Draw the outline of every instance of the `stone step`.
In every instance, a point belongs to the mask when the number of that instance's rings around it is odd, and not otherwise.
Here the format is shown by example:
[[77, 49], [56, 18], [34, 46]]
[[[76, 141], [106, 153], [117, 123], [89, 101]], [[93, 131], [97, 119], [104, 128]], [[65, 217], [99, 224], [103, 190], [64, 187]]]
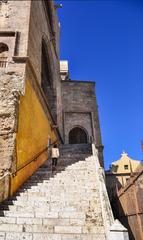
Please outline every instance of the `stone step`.
[[[74, 212], [78, 211], [85, 212], [85, 210], [88, 211], [90, 205], [89, 204], [89, 203], [84, 205], [78, 204], [73, 205], [75, 206], [71, 206], [67, 204], [66, 203], [61, 205], [61, 202], [60, 204], [56, 203], [51, 204], [51, 203], [46, 204], [48, 203], [43, 204], [38, 202], [35, 203], [35, 202], [22, 203], [24, 202], [19, 203], [17, 201], [16, 204], [12, 205], [9, 205], [7, 209], [5, 208], [2, 210], [5, 211], [18, 212], [24, 210], [28, 212], [28, 211], [32, 211], [37, 212], [41, 210], [41, 209], [49, 212], [54, 212], [54, 211], [58, 212], [59, 211], [69, 212]], [[30, 203], [30, 207], [29, 204], [29, 203]]]
[[[61, 185], [59, 189], [58, 186], [55, 190], [54, 187], [49, 187], [45, 185], [46, 186], [41, 186], [41, 190], [40, 188], [35, 188], [27, 189], [23, 191], [18, 192], [16, 196], [16, 199], [21, 196], [31, 196], [31, 195], [39, 197], [44, 197], [46, 198], [53, 195], [63, 196], [64, 195], [66, 196], [67, 194], [72, 195], [84, 195], [82, 194], [88, 195], [86, 194], [93, 195], [98, 195], [95, 193], [98, 193], [98, 190], [93, 184], [90, 189], [90, 186], [83, 186], [81, 187], [81, 191], [78, 190], [80, 189], [76, 187], [78, 186], [72, 186], [69, 184], [65, 185]], [[14, 198], [13, 200], [15, 200]]]
[[76, 204], [81, 202], [82, 201], [86, 201], [84, 200], [91, 201], [94, 197], [95, 199], [97, 195], [93, 195], [95, 194], [89, 196], [87, 195], [78, 195], [80, 196], [67, 195], [60, 197], [62, 196], [50, 196], [46, 198], [44, 197], [34, 197], [31, 195], [32, 196], [27, 196], [17, 197], [17, 200], [23, 202], [29, 201], [33, 202], [32, 201], [44, 203], [49, 202], [61, 202], [62, 203], [66, 202], [70, 204], [71, 202], [75, 201]]
[[42, 233], [44, 234], [38, 233], [7, 233], [1, 232], [0, 235], [0, 240], [94, 240], [96, 239], [101, 240], [105, 240], [105, 235], [101, 233], [91, 234], [57, 234], [52, 234]]
[[[84, 181], [85, 181], [89, 184], [87, 180], [89, 179], [90, 180], [93, 182], [96, 180], [96, 174], [92, 175], [86, 174], [80, 174], [80, 172], [78, 176], [78, 174], [74, 172], [74, 174], [66, 174], [68, 175], [61, 174], [61, 177], [59, 174], [53, 181], [52, 178], [49, 182], [49, 180], [43, 180], [42, 185], [45, 182], [49, 183], [49, 185], [53, 183], [57, 183], [60, 182], [58, 183], [62, 182], [65, 183], [69, 181], [73, 182], [74, 181], [80, 181], [82, 183]], [[36, 184], [38, 185], [41, 183]]]
[[[36, 190], [40, 189], [41, 186], [46, 187], [50, 189], [56, 188], [57, 191], [58, 187], [59, 187], [60, 190], [62, 186], [63, 187], [68, 187], [69, 185], [74, 187], [76, 188], [78, 183], [78, 186], [82, 185], [81, 186], [81, 187], [86, 183], [89, 178], [90, 182], [91, 180], [91, 186], [90, 183], [87, 183], [89, 184], [87, 185], [92, 187], [95, 186], [95, 181], [96, 179], [92, 177], [91, 178], [89, 177], [81, 177], [81, 179], [80, 180], [77, 176], [69, 177], [67, 175], [67, 178], [63, 177], [56, 179], [54, 180], [56, 181], [46, 181], [40, 182], [36, 184], [33, 185], [33, 183], [28, 183], [24, 185], [26, 186], [21, 187], [19, 191], [17, 192], [21, 192], [25, 190], [25, 191], [29, 189], [29, 190], [34, 189], [38, 189]], [[87, 188], [86, 185], [85, 188]]]
[[70, 157], [71, 155], [72, 160], [74, 156], [77, 157], [81, 158], [80, 157], [80, 154], [82, 159], [82, 155], [86, 155], [86, 157], [92, 156], [91, 155], [91, 151], [86, 149], [79, 149], [81, 150], [73, 149], [71, 152], [71, 150], [67, 148], [68, 149], [62, 149], [62, 151], [60, 151], [60, 158], [66, 157]]
[[74, 175], [75, 176], [67, 176], [67, 179], [65, 176], [60, 178], [59, 177], [53, 181], [44, 181], [41, 183], [42, 182], [33, 185], [28, 183], [23, 187], [20, 189], [27, 189], [25, 188], [34, 189], [38, 188], [37, 189], [42, 186], [52, 188], [50, 189], [55, 188], [57, 189], [59, 186], [59, 190], [62, 186], [67, 186], [71, 185], [76, 187], [78, 182], [80, 187], [81, 184], [81, 186], [85, 184], [85, 181], [89, 187], [90, 185], [90, 184], [87, 180], [89, 179], [91, 182], [92, 187], [94, 185], [95, 187], [95, 182], [96, 178], [94, 176], [94, 178], [89, 176], [88, 178], [88, 175], [85, 179], [85, 177], [81, 177], [81, 180], [78, 176]]
[[[51, 168], [50, 170], [48, 169], [43, 168], [45, 169], [40, 168], [42, 169], [38, 169], [34, 175], [33, 176], [35, 176], [39, 174], [46, 173], [47, 175], [47, 176], [51, 177], [52, 173], [51, 175]], [[30, 177], [32, 178], [32, 176]]]
[[[67, 164], [71, 165], [69, 164], [74, 164], [75, 162], [75, 164], [81, 161], [84, 161], [85, 163], [85, 158], [86, 160], [89, 156], [84, 154], [80, 155], [82, 154], [78, 155], [80, 156], [76, 155], [71, 157], [70, 153], [69, 155], [66, 156], [64, 155], [58, 159], [58, 163], [59, 165], [62, 164], [69, 165]], [[49, 166], [52, 166], [50, 164], [52, 163], [49, 163]]]
[[[48, 190], [46, 189], [48, 188], [44, 188], [38, 191], [27, 190], [27, 192], [22, 192], [17, 195], [17, 197], [22, 196], [23, 196], [44, 197], [46, 198], [47, 196], [50, 197], [48, 196], [52, 197], [57, 195], [56, 194], [60, 197], [66, 196], [69, 195], [76, 196], [74, 195], [79, 196], [84, 195], [93, 196], [97, 196], [98, 190], [95, 190], [93, 191], [87, 188], [83, 187], [81, 191], [78, 191], [78, 188], [74, 188], [70, 189], [63, 188], [63, 190], [62, 191], [57, 189], [57, 190], [52, 191]], [[69, 186], [70, 188], [70, 185]]]
[[65, 201], [61, 203], [62, 202], [51, 202], [50, 199], [48, 203], [48, 201], [43, 202], [42, 200], [42, 202], [38, 201], [39, 202], [35, 201], [13, 201], [13, 204], [12, 204], [8, 206], [20, 206], [25, 207], [29, 206], [40, 207], [50, 206], [50, 209], [55, 208], [59, 208], [59, 209], [63, 208], [64, 209], [66, 207], [74, 207], [78, 210], [84, 209], [85, 208], [87, 209], [90, 205], [90, 201], [81, 200], [80, 202], [70, 202], [70, 203]]
[[40, 225], [57, 226], [67, 226], [71, 225], [78, 226], [83, 226], [85, 223], [85, 219], [74, 219], [74, 218], [69, 219], [65, 218], [67, 219], [45, 218], [28, 218], [24, 217], [22, 218], [16, 217], [18, 218], [10, 217], [0, 217], [0, 224], [19, 224], [36, 225]]
[[60, 204], [56, 204], [46, 203], [42, 205], [42, 203], [40, 206], [39, 202], [37, 205], [35, 204], [28, 205], [27, 203], [22, 205], [15, 204], [17, 205], [10, 205], [8, 206], [8, 210], [11, 211], [16, 212], [24, 210], [28, 212], [28, 211], [32, 211], [37, 212], [42, 210], [43, 211], [53, 212], [54, 211], [61, 211], [59, 210], [66, 212], [74, 212], [78, 211], [78, 208], [71, 206], [65, 206]]
[[[82, 152], [84, 153], [79, 152], [81, 153], [72, 153], [68, 151], [67, 153], [63, 152], [65, 153], [61, 152], [60, 155], [59, 160], [64, 160], [69, 159], [69, 161], [72, 160], [81, 159], [85, 160], [85, 158], [89, 157], [89, 154]], [[50, 160], [51, 162], [51, 159]]]
[[[69, 222], [69, 225], [55, 225], [55, 223], [54, 221], [52, 225], [48, 225], [46, 220], [45, 224], [42, 225], [42, 221], [40, 221], [39, 222], [39, 224], [28, 224], [25, 222], [22, 224], [2, 223], [0, 225], [0, 232], [6, 232], [23, 233], [21, 232], [30, 233], [46, 233], [65, 234], [77, 234], [94, 233], [98, 233], [99, 230], [104, 232], [102, 228], [104, 227], [100, 227], [92, 226], [92, 225], [87, 227], [83, 225], [72, 225], [71, 226]], [[73, 220], [73, 222], [72, 224], [75, 222]], [[41, 225], [40, 223], [41, 222]]]
[[62, 150], [62, 152], [67, 149], [70, 151], [74, 151], [76, 148], [76, 150], [80, 150], [84, 149], [85, 150], [89, 150], [90, 147], [91, 149], [91, 144], [65, 144], [60, 146], [60, 150]]
[[9, 210], [10, 208], [8, 207], [12, 205], [1, 204], [0, 207], [0, 211], [3, 210]]
[[[82, 171], [86, 171], [85, 172], [89, 170], [89, 171], [93, 172], [91, 171], [95, 172], [94, 168], [94, 164], [91, 162], [85, 164], [85, 162], [83, 165], [83, 161], [81, 161], [75, 164], [72, 164], [68, 166], [65, 168], [58, 166], [58, 170], [62, 170], [60, 171], [54, 172], [54, 173], [53, 175], [50, 169], [50, 172], [48, 168], [48, 170], [44, 169], [46, 168], [42, 169], [37, 170], [37, 171], [34, 175], [29, 178], [30, 179], [37, 178], [38, 180], [40, 176], [39, 176], [40, 174], [42, 178], [43, 175], [43, 178], [46, 174], [46, 177], [53, 178], [57, 175], [65, 173], [65, 171], [70, 170], [74, 170], [74, 169], [78, 171], [79, 169], [82, 173]], [[68, 172], [67, 173], [68, 175]]]
[[[11, 205], [8, 206], [8, 211], [5, 207], [2, 211], [7, 212], [12, 211], [10, 212], [23, 211], [24, 209], [27, 211], [35, 211], [43, 210], [51, 212], [56, 211], [56, 212], [61, 211], [74, 211], [72, 212], [79, 211], [84, 212], [84, 211], [89, 209], [91, 200], [87, 202], [87, 203], [82, 203], [82, 201], [81, 201], [77, 202], [73, 200], [72, 198], [70, 202], [65, 199], [64, 201], [56, 202], [53, 201], [52, 203], [50, 202], [42, 202], [32, 201], [22, 202], [24, 201], [19, 202], [15, 202], [15, 204]], [[99, 203], [97, 201], [96, 206], [96, 207], [100, 207]], [[86, 202], [85, 201], [84, 199], [83, 202]], [[30, 203], [30, 207], [29, 205]]]
[[[92, 161], [92, 160], [91, 156], [90, 156], [86, 154], [75, 155], [71, 154], [71, 156], [69, 153], [68, 155], [64, 155], [58, 159], [59, 161], [58, 162], [62, 161], [61, 162], [63, 161], [61, 160], [67, 161], [65, 160], [69, 161], [67, 160], [72, 161], [74, 161], [75, 159], [75, 163], [73, 164], [76, 164], [81, 161], [85, 163], [87, 160]], [[77, 159], [77, 162], [76, 160]]]
[[[15, 194], [15, 197], [18, 196], [23, 193], [34, 192], [36, 193], [40, 192], [38, 193], [42, 192], [41, 193], [45, 192], [47, 193], [51, 193], [51, 191], [56, 192], [67, 192], [67, 191], [72, 193], [73, 192], [77, 192], [75, 191], [80, 192], [78, 191], [79, 189], [76, 185], [77, 182], [78, 185], [78, 181], [76, 182], [74, 182], [74, 184], [66, 183], [68, 184], [61, 183], [59, 187], [57, 186], [58, 182], [57, 184], [54, 183], [52, 187], [52, 184], [46, 184], [46, 183], [42, 185], [36, 186], [31, 186], [31, 188], [28, 187], [22, 190], [22, 188], [19, 192], [18, 191], [16, 196]], [[90, 191], [98, 189], [96, 187], [95, 189], [95, 184], [89, 185], [88, 186], [80, 185], [80, 184], [79, 182], [79, 187], [81, 187], [81, 192], [84, 191]], [[71, 187], [71, 189], [67, 189], [70, 187]], [[86, 180], [84, 183], [86, 184]], [[55, 189], [54, 187], [55, 185]]]
[[[79, 178], [80, 180], [80, 176], [82, 178], [86, 178], [88, 177], [93, 178], [97, 176], [98, 175], [94, 172], [96, 171], [91, 171], [91, 172], [90, 174], [90, 170], [86, 169], [87, 170], [81, 169], [83, 170], [79, 169], [72, 169], [68, 168], [66, 172], [58, 173], [56, 174], [55, 178], [46, 179], [46, 180], [50, 181], [54, 181], [58, 179], [60, 180], [62, 178], [66, 178], [67, 180], [67, 176], [69, 178], [75, 177], [75, 175], [77, 179]], [[29, 179], [27, 182], [27, 184], [30, 183], [30, 184], [33, 183], [33, 185], [37, 185], [36, 184], [35, 180], [34, 182], [33, 179]], [[44, 175], [42, 175], [39, 182], [42, 182], [44, 179], [42, 179], [42, 176]], [[26, 184], [22, 185], [25, 186], [25, 185]]]
[[15, 211], [4, 211], [5, 218], [6, 217], [19, 217], [36, 218], [57, 218], [61, 219], [66, 218], [64, 219], [68, 218], [85, 219], [85, 214], [84, 212], [80, 212], [64, 211], [55, 212], [55, 211], [50, 212], [46, 211], [47, 212], [41, 210], [40, 208], [38, 212], [38, 209], [37, 212], [33, 211], [17, 211], [19, 212]]
[[[82, 193], [89, 193], [89, 194], [94, 192], [98, 192], [98, 190], [97, 185], [95, 188], [95, 183], [91, 183], [91, 186], [90, 184], [86, 186], [87, 185], [80, 185], [80, 182], [78, 188], [77, 186], [74, 182], [74, 184], [67, 183], [67, 184], [60, 183], [59, 187], [58, 185], [57, 187], [58, 183], [56, 185], [54, 182], [53, 186], [51, 183], [50, 185], [45, 183], [43, 185], [35, 186], [26, 189], [22, 191], [22, 190], [17, 192], [17, 193], [13, 199], [18, 197], [19, 196], [30, 194], [32, 193], [36, 195], [37, 196], [41, 194], [42, 195], [48, 196], [49, 194], [51, 195], [53, 191], [53, 194], [63, 194], [61, 195], [68, 193], [73, 194], [77, 193], [78, 195], [80, 192]], [[80, 191], [79, 190], [79, 186], [81, 189], [81, 191]]]
[[[92, 184], [83, 185], [86, 184], [86, 181], [83, 180], [81, 183], [81, 181], [77, 181], [71, 182], [69, 179], [69, 182], [64, 182], [66, 183], [61, 182], [59, 185], [59, 182], [53, 182], [53, 184], [51, 183], [46, 183], [40, 184], [40, 183], [36, 186], [30, 186], [30, 187], [28, 186], [22, 189], [17, 193], [20, 194], [18, 193], [33, 191], [38, 192], [42, 191], [47, 190], [47, 192], [49, 192], [53, 190], [58, 191], [66, 191], [64, 190], [69, 188], [67, 187], [71, 187], [71, 191], [75, 190], [76, 192], [76, 189], [80, 189], [78, 188], [79, 187], [83, 188], [80, 190], [82, 191], [83, 189], [87, 190], [85, 189], [97, 189], [97, 187], [95, 188], [95, 182], [90, 183]], [[77, 183], [78, 185], [78, 186], [77, 188]]]

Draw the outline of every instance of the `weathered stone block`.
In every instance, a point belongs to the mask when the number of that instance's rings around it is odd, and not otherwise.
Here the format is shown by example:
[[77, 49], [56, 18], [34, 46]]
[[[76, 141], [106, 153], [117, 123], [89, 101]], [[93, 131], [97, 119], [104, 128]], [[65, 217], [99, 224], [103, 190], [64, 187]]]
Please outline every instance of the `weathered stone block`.
[[34, 240], [32, 238], [32, 234], [28, 233], [7, 233], [6, 236], [5, 240]]
[[54, 227], [54, 231], [55, 233], [66, 234], [71, 234], [72, 233], [73, 234], [82, 233], [82, 227], [76, 226], [56, 226]]
[[42, 233], [44, 234], [33, 234], [33, 240], [61, 240], [61, 235], [59, 234], [46, 234]]

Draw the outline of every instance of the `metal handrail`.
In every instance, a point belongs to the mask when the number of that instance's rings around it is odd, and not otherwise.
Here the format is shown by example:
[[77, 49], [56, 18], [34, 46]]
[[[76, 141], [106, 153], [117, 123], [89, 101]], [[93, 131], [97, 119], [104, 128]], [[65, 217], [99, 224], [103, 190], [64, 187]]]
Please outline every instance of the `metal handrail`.
[[23, 165], [23, 164], [19, 167], [18, 167], [14, 173], [11, 174], [14, 175], [22, 169], [29, 165], [31, 162], [36, 161], [39, 156], [43, 153], [49, 149], [55, 144], [59, 141], [56, 141], [54, 142], [47, 147], [37, 154], [31, 159], [26, 162], [27, 163]]

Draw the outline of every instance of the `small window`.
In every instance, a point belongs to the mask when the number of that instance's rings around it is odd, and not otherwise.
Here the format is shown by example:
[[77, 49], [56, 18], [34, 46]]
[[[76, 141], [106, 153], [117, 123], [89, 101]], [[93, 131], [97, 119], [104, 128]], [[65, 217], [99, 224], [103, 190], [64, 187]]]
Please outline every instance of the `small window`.
[[118, 165], [113, 165], [113, 163], [110, 167], [110, 171], [113, 172], [117, 172], [118, 168]]
[[127, 170], [128, 169], [128, 165], [124, 165], [124, 169]]

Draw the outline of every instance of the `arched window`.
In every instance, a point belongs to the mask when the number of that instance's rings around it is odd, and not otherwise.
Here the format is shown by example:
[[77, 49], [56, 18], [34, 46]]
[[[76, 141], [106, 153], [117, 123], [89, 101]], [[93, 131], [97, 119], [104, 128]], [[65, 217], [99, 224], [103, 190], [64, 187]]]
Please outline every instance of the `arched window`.
[[41, 86], [45, 94], [47, 95], [47, 91], [49, 87], [50, 89], [52, 84], [51, 81], [51, 75], [50, 66], [50, 62], [47, 49], [46, 44], [44, 40], [42, 40], [42, 48], [41, 63]]
[[86, 132], [83, 128], [77, 127], [73, 128], [69, 133], [69, 144], [77, 144], [88, 143], [88, 137]]
[[1, 42], [0, 45], [0, 68], [5, 68], [7, 64], [8, 57], [8, 53], [9, 49], [7, 45], [6, 44]]
[[46, 42], [43, 38], [42, 42], [41, 59], [41, 88], [42, 88], [45, 95], [49, 104], [50, 109], [53, 116], [54, 117], [55, 117], [56, 111], [56, 99], [54, 94], [53, 81], [53, 74], [51, 69], [51, 65], [52, 59], [50, 59], [50, 50], [49, 50]]

